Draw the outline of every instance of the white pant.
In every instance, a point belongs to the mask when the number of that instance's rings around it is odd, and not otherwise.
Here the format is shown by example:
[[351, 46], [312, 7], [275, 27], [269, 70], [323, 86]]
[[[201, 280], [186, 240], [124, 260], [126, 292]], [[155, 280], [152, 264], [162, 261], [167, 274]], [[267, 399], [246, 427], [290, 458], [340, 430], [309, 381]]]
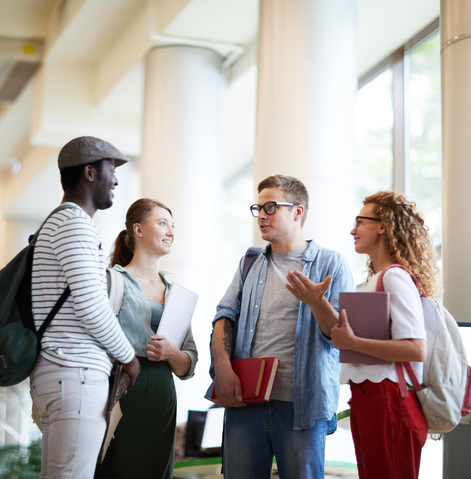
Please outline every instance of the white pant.
[[104, 415], [108, 396], [108, 376], [103, 372], [88, 368], [71, 368], [58, 365], [40, 357], [37, 362], [30, 377], [33, 403], [40, 420], [40, 426], [43, 433], [41, 463], [41, 479], [93, 479], [97, 458], [106, 427]]

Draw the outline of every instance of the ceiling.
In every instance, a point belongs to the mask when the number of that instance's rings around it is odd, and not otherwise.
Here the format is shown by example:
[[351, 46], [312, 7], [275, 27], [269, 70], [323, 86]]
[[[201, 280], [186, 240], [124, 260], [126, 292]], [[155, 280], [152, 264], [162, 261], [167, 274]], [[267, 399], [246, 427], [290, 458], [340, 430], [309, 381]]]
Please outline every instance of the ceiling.
[[[9, 132], [18, 128], [11, 118], [18, 120], [19, 114], [6, 115], [42, 62], [90, 65], [98, 65], [119, 47], [117, 55], [127, 58], [119, 66], [102, 72], [104, 86], [100, 95], [100, 108], [115, 112], [141, 114], [143, 91], [143, 56], [125, 51], [130, 39], [141, 33], [132, 29], [142, 11], [150, 17], [148, 38], [141, 40], [142, 48], [166, 42], [201, 45], [216, 49], [226, 60], [226, 71], [255, 64], [259, 0], [0, 0], [0, 141], [4, 146], [4, 151], [0, 153], [0, 166], [8, 164], [17, 153]], [[438, 0], [357, 0], [357, 61], [359, 77], [438, 17], [440, 4]]]

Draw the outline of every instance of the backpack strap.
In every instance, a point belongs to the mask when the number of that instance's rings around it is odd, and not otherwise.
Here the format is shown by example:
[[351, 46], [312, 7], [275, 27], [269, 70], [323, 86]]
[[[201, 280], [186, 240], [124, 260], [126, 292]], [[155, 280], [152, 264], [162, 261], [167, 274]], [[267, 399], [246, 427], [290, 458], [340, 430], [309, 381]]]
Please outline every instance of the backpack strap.
[[243, 284], [244, 284], [247, 277], [248, 273], [253, 265], [259, 254], [263, 249], [263, 248], [254, 247], [250, 247], [247, 251], [245, 257], [243, 271], [242, 276], [242, 280]]
[[408, 397], [408, 391], [404, 373], [405, 368], [411, 381], [415, 391], [417, 392], [423, 389], [418, 380], [409, 362], [395, 362], [395, 367], [398, 378], [398, 382], [401, 395], [401, 397]]
[[[47, 328], [55, 316], [69, 296], [71, 292], [70, 287], [67, 286], [46, 318], [43, 322], [40, 328], [36, 331], [33, 324], [33, 331], [35, 331], [38, 339], [39, 344], [40, 344], [44, 333]], [[29, 275], [28, 282], [28, 287], [31, 288], [32, 264], [35, 244], [41, 230], [50, 217], [59, 211], [66, 209], [78, 209], [78, 207], [67, 204], [61, 204], [48, 215], [34, 235], [30, 238], [29, 243], [31, 244], [31, 248], [28, 260], [30, 263], [28, 267], [27, 275]]]
[[[405, 368], [407, 372], [410, 380], [416, 392], [423, 390], [409, 362], [395, 362], [395, 365], [401, 397], [408, 397], [408, 391], [404, 373]], [[384, 292], [383, 277], [386, 271], [391, 268], [397, 267], [402, 269], [409, 273], [419, 291], [420, 296], [426, 296], [425, 291], [421, 288], [420, 284], [414, 275], [410, 273], [408, 269], [404, 265], [398, 264], [394, 264], [387, 267], [379, 274], [376, 286], [376, 292]]]
[[[242, 288], [244, 284], [247, 276], [256, 259], [263, 249], [263, 248], [251, 247], [246, 251], [242, 272]], [[214, 376], [215, 376], [213, 360], [211, 352], [211, 361], [209, 373], [213, 381], [212, 387], [214, 387]], [[237, 335], [238, 323], [238, 315], [234, 323], [234, 337], [238, 336]], [[241, 301], [242, 295], [242, 290], [237, 293], [239, 301]], [[211, 332], [210, 343], [210, 348], [211, 350], [212, 334]]]
[[38, 237], [41, 230], [45, 224], [50, 218], [52, 216], [56, 213], [62, 210], [67, 209], [78, 209], [78, 206], [72, 205], [67, 203], [65, 204], [61, 204], [58, 206], [48, 215], [34, 235], [29, 236], [29, 243], [34, 245]]
[[122, 276], [120, 272], [113, 268], [107, 268], [108, 289], [109, 301], [115, 315], [117, 316], [121, 308], [123, 302], [124, 290], [124, 282]]
[[406, 271], [410, 275], [414, 282], [418, 290], [421, 297], [425, 297], [427, 296], [416, 277], [402, 264], [392, 264], [387, 267], [383, 270], [379, 274], [376, 286], [376, 292], [384, 292], [383, 277], [386, 271], [392, 268], [400, 268]]
[[40, 344], [43, 335], [45, 331], [57, 313], [71, 293], [69, 285], [67, 286], [50, 312], [44, 321], [39, 329], [36, 334]]
[[250, 270], [259, 255], [263, 249], [263, 248], [254, 247], [250, 247], [246, 252], [244, 259], [243, 269], [242, 274], [242, 289], [238, 293], [238, 298], [240, 302], [242, 298], [242, 291], [245, 281]]

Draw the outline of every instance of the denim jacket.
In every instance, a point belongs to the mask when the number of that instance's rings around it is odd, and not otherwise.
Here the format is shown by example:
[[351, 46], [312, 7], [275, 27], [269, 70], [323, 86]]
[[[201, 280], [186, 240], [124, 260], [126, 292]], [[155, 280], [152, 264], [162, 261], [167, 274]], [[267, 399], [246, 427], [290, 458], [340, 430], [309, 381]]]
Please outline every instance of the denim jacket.
[[[293, 353], [294, 372], [293, 377], [294, 429], [298, 430], [312, 427], [316, 420], [331, 420], [337, 409], [340, 388], [339, 379], [339, 352], [332, 346], [332, 341], [323, 334], [309, 307], [300, 301]], [[243, 258], [227, 291], [217, 307], [217, 312], [212, 324], [223, 317], [236, 322], [239, 315], [234, 354], [234, 358], [249, 358], [257, 322], [267, 274], [267, 259], [271, 250], [269, 245], [257, 258], [247, 276], [246, 281], [242, 285]], [[339, 292], [354, 290], [352, 275], [344, 258], [337, 252], [319, 247], [314, 241], [310, 241], [302, 259], [303, 273], [316, 283], [323, 281], [328, 275], [332, 275], [332, 280], [325, 296], [335, 309], [339, 310]], [[241, 300], [239, 293], [242, 289]]]
[[[123, 275], [124, 285], [124, 289], [123, 302], [118, 317], [120, 324], [131, 344], [135, 348], [136, 356], [147, 357], [147, 352], [146, 346], [150, 337], [155, 334], [151, 327], [151, 308], [141, 289], [138, 284], [125, 269], [118, 265], [113, 267]], [[188, 379], [193, 376], [197, 360], [197, 351], [190, 326], [181, 347], [181, 351], [186, 353], [190, 357], [191, 363], [188, 373], [179, 379]], [[166, 288], [165, 297], [167, 297], [171, 285], [164, 279], [163, 272], [158, 272], [165, 284]]]

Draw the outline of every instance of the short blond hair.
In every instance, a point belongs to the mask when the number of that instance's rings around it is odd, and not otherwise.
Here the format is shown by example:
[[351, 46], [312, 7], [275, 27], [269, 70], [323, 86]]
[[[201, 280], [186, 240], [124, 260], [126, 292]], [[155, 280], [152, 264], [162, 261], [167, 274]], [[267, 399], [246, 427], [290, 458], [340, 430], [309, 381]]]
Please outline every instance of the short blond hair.
[[304, 214], [300, 223], [304, 225], [306, 219], [309, 206], [309, 195], [305, 186], [301, 181], [291, 176], [279, 175], [275, 175], [266, 178], [259, 183], [258, 188], [258, 193], [267, 188], [280, 188], [286, 193], [288, 201], [298, 203], [304, 207]]

